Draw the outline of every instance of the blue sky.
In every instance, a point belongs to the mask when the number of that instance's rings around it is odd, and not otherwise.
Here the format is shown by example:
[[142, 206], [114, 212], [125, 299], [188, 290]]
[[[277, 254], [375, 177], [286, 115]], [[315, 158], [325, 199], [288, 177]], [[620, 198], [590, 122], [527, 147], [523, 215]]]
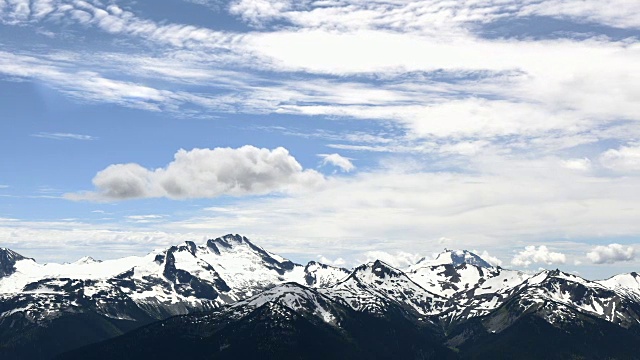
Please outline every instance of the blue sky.
[[512, 0], [508, 1], [406, 1], [168, 0], [160, 2], [113, 0], [0, 0], [0, 244], [43, 261], [72, 261], [86, 254], [101, 259], [141, 253], [186, 240], [198, 241], [228, 233], [242, 233], [269, 250], [301, 262], [314, 259], [347, 266], [378, 257], [399, 265], [441, 251], [444, 247], [476, 250], [502, 266], [531, 270], [559, 267], [594, 279], [638, 269], [640, 198], [640, 4], [629, 1]]

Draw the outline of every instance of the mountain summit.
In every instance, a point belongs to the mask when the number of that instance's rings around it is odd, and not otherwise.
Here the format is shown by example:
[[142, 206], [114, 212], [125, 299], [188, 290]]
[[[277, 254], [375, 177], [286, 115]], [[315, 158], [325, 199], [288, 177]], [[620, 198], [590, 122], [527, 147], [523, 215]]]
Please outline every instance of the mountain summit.
[[466, 263], [467, 264], [485, 268], [493, 268], [493, 266], [479, 256], [472, 252], [465, 250], [453, 250], [445, 249], [445, 251], [437, 255], [435, 259], [431, 260], [424, 258], [420, 259], [414, 266], [415, 267], [446, 265], [458, 266]]
[[9, 276], [15, 272], [15, 266], [18, 261], [25, 260], [34, 260], [25, 257], [9, 249], [5, 248], [0, 248], [0, 278], [4, 277]]

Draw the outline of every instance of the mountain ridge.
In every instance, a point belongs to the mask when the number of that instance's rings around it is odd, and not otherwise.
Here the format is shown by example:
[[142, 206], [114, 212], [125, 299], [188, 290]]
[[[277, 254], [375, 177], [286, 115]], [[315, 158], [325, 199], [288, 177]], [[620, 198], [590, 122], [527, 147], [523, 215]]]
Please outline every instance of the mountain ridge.
[[[0, 355], [4, 358], [50, 358], [83, 345], [82, 341], [104, 341], [139, 327], [176, 316], [203, 313], [251, 333], [249, 314], [261, 308], [260, 316], [276, 321], [274, 311], [280, 306], [305, 320], [293, 321], [289, 330], [324, 334], [335, 340], [340, 333], [358, 343], [360, 334], [371, 331], [360, 322], [387, 323], [392, 331], [407, 332], [443, 351], [441, 345], [463, 353], [468, 349], [479, 349], [478, 341], [494, 333], [507, 338], [527, 323], [563, 328], [597, 338], [586, 325], [601, 327], [615, 326], [630, 337], [640, 335], [640, 278], [637, 273], [621, 274], [605, 280], [592, 281], [558, 270], [546, 270], [532, 274], [492, 266], [474, 253], [462, 250], [446, 250], [432, 260], [423, 259], [405, 269], [398, 269], [380, 260], [360, 265], [350, 270], [312, 261], [302, 265], [269, 252], [243, 236], [230, 234], [198, 244], [190, 241], [154, 251], [144, 256], [98, 261], [86, 257], [73, 263], [42, 265], [6, 248], [0, 267], [10, 269], [0, 280], [0, 334], [11, 334], [11, 343], [0, 341]], [[96, 332], [94, 337], [41, 349], [34, 355], [31, 342], [51, 337], [50, 332], [70, 324], [72, 333], [90, 332], [88, 327], [108, 329]], [[29, 339], [14, 334], [18, 329], [31, 331]], [[347, 351], [361, 351], [342, 343]], [[92, 319], [84, 323], [73, 319]], [[500, 346], [508, 347], [507, 343], [497, 342]]]

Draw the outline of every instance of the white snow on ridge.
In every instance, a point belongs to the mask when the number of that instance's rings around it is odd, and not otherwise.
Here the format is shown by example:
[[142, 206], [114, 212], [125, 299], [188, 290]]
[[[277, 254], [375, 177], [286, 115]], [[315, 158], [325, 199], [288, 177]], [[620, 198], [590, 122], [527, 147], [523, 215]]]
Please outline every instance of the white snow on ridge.
[[330, 297], [343, 299], [354, 309], [360, 311], [366, 311], [375, 313], [384, 312], [387, 302], [392, 302], [409, 307], [421, 315], [430, 315], [440, 312], [445, 299], [425, 289], [413, 281], [403, 272], [391, 266], [380, 261], [376, 261], [359, 267], [347, 278], [333, 287], [320, 289], [324, 293]]
[[108, 260], [101, 262], [77, 262], [69, 264], [58, 264], [54, 263], [42, 264], [38, 264], [34, 260], [28, 259], [17, 261], [15, 265], [16, 270], [14, 274], [0, 279], [0, 294], [16, 293], [21, 291], [23, 287], [29, 283], [49, 278], [66, 278], [86, 280], [93, 280], [106, 279], [115, 276], [136, 266], [144, 262], [144, 258], [132, 256], [113, 260]]
[[465, 263], [467, 264], [490, 269], [494, 267], [479, 256], [471, 252], [464, 250], [449, 250], [445, 249], [445, 251], [437, 255], [435, 259], [428, 259], [424, 258], [407, 268], [407, 272], [412, 272], [421, 268], [425, 268], [444, 265], [450, 265], [457, 266]]
[[[197, 248], [197, 256], [213, 267], [231, 288], [238, 289], [262, 289], [269, 284], [280, 283], [304, 278], [304, 268], [300, 265], [296, 265], [290, 273], [280, 275], [276, 270], [265, 267], [264, 260], [251, 248], [246, 244], [233, 244], [230, 247], [218, 246], [219, 255], [204, 245]], [[250, 291], [247, 295], [254, 295]]]
[[515, 270], [511, 270], [501, 269], [497, 275], [489, 277], [475, 289], [475, 294], [478, 295], [504, 292], [505, 290], [513, 288], [521, 284], [528, 279], [531, 275]]
[[324, 322], [335, 324], [337, 320], [335, 315], [327, 305], [330, 300], [330, 298], [322, 299], [323, 295], [316, 293], [297, 285], [291, 284], [285, 284], [277, 286], [251, 298], [239, 302], [233, 305], [231, 309], [238, 309], [246, 307], [253, 309], [257, 308], [267, 303], [278, 303], [297, 311], [304, 312], [312, 311], [314, 315], [320, 317]]
[[[65, 307], [54, 301], [67, 291], [81, 291], [109, 316], [120, 316], [118, 311], [108, 309], [122, 300], [133, 301], [142, 307], [166, 310], [170, 313], [185, 313], [194, 309], [210, 309], [229, 304], [254, 308], [273, 302], [298, 311], [309, 311], [330, 323], [338, 322], [335, 308], [328, 304], [329, 298], [360, 311], [383, 313], [390, 305], [397, 304], [408, 313], [424, 317], [437, 315], [452, 319], [487, 315], [510, 299], [521, 297], [525, 306], [548, 306], [548, 310], [565, 309], [554, 318], [568, 318], [577, 310], [617, 323], [629, 318], [628, 300], [640, 302], [640, 276], [635, 273], [618, 275], [606, 280], [593, 282], [572, 274], [546, 270], [534, 275], [485, 265], [485, 261], [470, 252], [449, 250], [432, 260], [422, 260], [405, 273], [380, 261], [362, 265], [351, 272], [311, 261], [305, 266], [293, 263], [252, 244], [245, 237], [225, 236], [198, 246], [189, 241], [167, 249], [156, 250], [145, 256], [99, 262], [87, 257], [70, 264], [38, 264], [29, 258], [16, 261], [14, 274], [0, 279], [0, 299], [25, 294], [33, 303], [29, 310], [53, 313]], [[26, 285], [48, 278], [41, 284], [29, 286], [30, 291], [23, 291]], [[83, 282], [70, 282], [64, 279], [86, 280]], [[305, 286], [318, 288], [318, 292], [305, 288]]]
[[636, 273], [630, 273], [626, 274], [620, 274], [612, 277], [608, 279], [604, 280], [596, 281], [607, 288], [612, 289], [617, 292], [636, 301], [640, 301], [640, 276]]

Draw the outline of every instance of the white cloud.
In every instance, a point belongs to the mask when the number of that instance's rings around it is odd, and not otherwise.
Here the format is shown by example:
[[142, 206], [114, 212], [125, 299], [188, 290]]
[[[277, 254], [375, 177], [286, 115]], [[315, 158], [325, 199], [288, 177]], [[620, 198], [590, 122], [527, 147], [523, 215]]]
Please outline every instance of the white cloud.
[[503, 262], [498, 258], [494, 256], [492, 256], [485, 250], [481, 253], [476, 252], [476, 250], [471, 251], [475, 253], [491, 265], [494, 266], [501, 266]]
[[[474, 158], [470, 168], [479, 170], [472, 173], [428, 172], [419, 169], [362, 171], [353, 176], [330, 178], [325, 186], [315, 191], [283, 197], [234, 202], [229, 211], [206, 212], [187, 220], [172, 222], [173, 231], [224, 231], [228, 228], [240, 229], [262, 237], [277, 239], [311, 256], [326, 253], [327, 247], [362, 252], [374, 249], [390, 253], [400, 250], [429, 254], [443, 249], [436, 239], [445, 236], [454, 240], [455, 248], [468, 249], [480, 248], [495, 253], [492, 249], [519, 250], [527, 244], [544, 244], [545, 239], [576, 239], [571, 242], [553, 242], [554, 252], [571, 253], [580, 248], [578, 239], [586, 237], [636, 236], [640, 231], [640, 209], [636, 205], [640, 200], [637, 177], [601, 178], [589, 173], [568, 170], [561, 166], [558, 158], [524, 160], [508, 156], [484, 159], [485, 155]], [[347, 261], [354, 260], [340, 253]]]
[[545, 16], [549, 16], [557, 18], [568, 18], [583, 22], [587, 22], [598, 23], [621, 28], [640, 28], [640, 3], [635, 1], [621, 0], [610, 0], [606, 1], [594, 0], [572, 1], [574, 0], [545, 0], [547, 1], [530, 2], [518, 11], [520, 16], [529, 16], [534, 15]]
[[140, 224], [151, 223], [157, 223], [161, 221], [163, 219], [167, 217], [166, 215], [151, 214], [148, 214], [144, 215], [131, 215], [126, 217], [127, 221]]
[[164, 217], [167, 215], [148, 214], [146, 215], [135, 215], [127, 216], [128, 219], [136, 220], [155, 219], [159, 219]]
[[329, 265], [337, 267], [343, 267], [346, 265], [346, 261], [342, 258], [337, 258], [334, 260], [332, 260], [322, 255], [318, 255], [317, 257], [319, 262], [323, 264]]
[[332, 154], [321, 154], [317, 155], [323, 159], [322, 162], [323, 165], [331, 165], [335, 166], [339, 168], [345, 172], [349, 172], [355, 169], [355, 167], [349, 158], [344, 157], [336, 153]]
[[[191, 93], [177, 93], [101, 76], [95, 68], [104, 68], [105, 64], [94, 64], [94, 71], [75, 73], [69, 70], [47, 76], [47, 80], [62, 83], [68, 93], [101, 101], [111, 101], [152, 110], [165, 110], [188, 103], [217, 111], [270, 112], [331, 115], [398, 121], [418, 136], [474, 136], [486, 139], [502, 135], [545, 136], [560, 131], [573, 134], [610, 121], [635, 117], [638, 112], [639, 79], [632, 70], [639, 60], [636, 44], [596, 39], [585, 41], [561, 40], [490, 40], [479, 38], [469, 30], [470, 25], [502, 18], [543, 14], [581, 20], [633, 23], [637, 6], [623, 0], [616, 1], [615, 6], [594, 1], [583, 1], [578, 5], [562, 1], [490, 1], [480, 4], [474, 1], [423, 1], [418, 3], [384, 2], [296, 3], [284, 0], [234, 1], [230, 6], [232, 12], [255, 22], [286, 18], [298, 27], [242, 34], [231, 34], [193, 26], [155, 23], [112, 5], [102, 9], [96, 4], [65, 3], [65, 8], [48, 5], [43, 7], [64, 18], [74, 9], [92, 13], [91, 24], [113, 34], [125, 34], [188, 50], [176, 51], [182, 57], [175, 64], [190, 60], [207, 58], [194, 66], [160, 66], [152, 60], [142, 64], [139, 57], [126, 55], [130, 62], [120, 68], [137, 75], [157, 71], [172, 72], [174, 81], [203, 77], [210, 86], [213, 70], [242, 64], [262, 70], [323, 74], [377, 74], [387, 78], [411, 71], [443, 71], [454, 76], [459, 73], [471, 75], [484, 74], [481, 79], [450, 84], [431, 80], [391, 82], [382, 85], [354, 84], [343, 80], [285, 81], [275, 86], [233, 86], [225, 80], [219, 85], [236, 91], [232, 94], [212, 97]], [[45, 2], [36, 0], [32, 6], [9, 6], [3, 14], [28, 13]], [[460, 151], [474, 152], [473, 141]], [[180, 80], [179, 73], [191, 74]], [[224, 55], [215, 49], [224, 49]]]
[[563, 160], [562, 163], [563, 166], [568, 169], [578, 171], [587, 171], [591, 169], [591, 161], [587, 158], [583, 158], [581, 159], [573, 159]]
[[[254, 22], [285, 18], [298, 26], [238, 35], [178, 24], [157, 24], [114, 6], [102, 9], [90, 4], [68, 6], [94, 14], [89, 23], [113, 34], [124, 34], [179, 48], [165, 52], [166, 58], [116, 54], [108, 56], [119, 68], [94, 60], [87, 71], [78, 71], [66, 62], [38, 63], [34, 60], [7, 57], [0, 70], [10, 75], [40, 78], [71, 95], [94, 101], [108, 101], [127, 106], [193, 115], [194, 111], [178, 111], [195, 104], [197, 111], [302, 114], [392, 120], [406, 127], [410, 136], [448, 138], [475, 137], [443, 148], [445, 152], [473, 155], [489, 141], [497, 142], [496, 137], [509, 136], [533, 137], [540, 143], [559, 132], [569, 138], [623, 119], [634, 119], [639, 110], [640, 80], [633, 70], [638, 61], [637, 45], [628, 41], [616, 42], [601, 38], [579, 41], [568, 39], [536, 41], [532, 40], [490, 40], [479, 38], [468, 29], [468, 25], [521, 15], [524, 8], [530, 14], [558, 7], [559, 1], [544, 1], [531, 8], [528, 2], [490, 1], [486, 3], [425, 1], [414, 4], [379, 2], [369, 4], [353, 1], [326, 4], [260, 0], [232, 2], [234, 12]], [[261, 85], [246, 83], [253, 73], [252, 67], [261, 71], [296, 71], [300, 74], [375, 74], [385, 81], [380, 84], [330, 77], [313, 81], [283, 80]], [[106, 68], [113, 72], [149, 76], [155, 85], [160, 80], [174, 82], [192, 82], [219, 87], [229, 92], [215, 96], [166, 90], [171, 83], [154, 88], [134, 82], [111, 79], [100, 71]], [[613, 7], [590, 1], [578, 6], [561, 5], [557, 16], [584, 19], [576, 9], [602, 9], [609, 20], [626, 18], [634, 7], [622, 2]], [[441, 71], [453, 77], [481, 75], [479, 79], [449, 82], [434, 80], [428, 77], [394, 80], [399, 74]], [[216, 75], [234, 68], [236, 80]], [[87, 66], [83, 59], [71, 59], [73, 64]], [[71, 10], [56, 10], [60, 16], [67, 16]], [[237, 64], [246, 65], [246, 69], [238, 71]]]
[[[319, 181], [330, 184], [304, 196], [291, 193], [289, 197], [257, 200], [170, 225], [176, 233], [227, 231], [232, 227], [309, 246], [299, 247], [313, 255], [325, 253], [317, 239], [348, 239], [354, 248], [369, 249], [372, 242], [387, 252], [401, 248], [422, 249], [425, 240], [451, 236], [460, 247], [482, 247], [513, 242], [519, 246], [554, 237], [636, 235], [640, 233], [637, 184], [636, 145], [628, 142], [640, 137], [640, 76], [636, 70], [640, 55], [637, 39], [618, 41], [596, 36], [581, 41], [566, 37], [541, 41], [529, 38], [484, 39], [473, 33], [476, 27], [495, 20], [537, 15], [630, 28], [640, 27], [638, 2], [619, 0], [535, 0], [385, 1], [232, 1], [231, 12], [261, 28], [260, 32], [233, 33], [180, 24], [156, 23], [113, 5], [61, 0], [1, 1], [0, 21], [9, 24], [36, 24], [40, 27], [76, 24], [104, 31], [113, 40], [154, 46], [131, 46], [132, 53], [45, 53], [0, 51], [0, 72], [8, 79], [32, 79], [83, 101], [104, 102], [185, 116], [204, 116], [217, 112], [296, 114], [391, 121], [399, 131], [376, 138], [337, 139], [333, 147], [356, 150], [419, 154], [419, 168], [402, 159], [387, 160], [395, 165], [345, 179], [322, 180], [320, 174], [302, 168], [295, 159], [283, 161], [290, 170], [269, 170], [273, 181], [263, 179], [247, 167], [244, 154], [237, 175], [256, 187], [206, 177], [206, 168], [190, 151], [163, 169], [149, 169], [137, 164], [114, 165], [95, 177], [96, 192], [67, 196], [106, 200], [133, 197], [190, 197], [285, 192], [297, 187], [310, 188]], [[553, 151], [601, 141], [614, 140], [628, 145], [605, 152], [598, 160], [604, 168], [631, 173], [627, 178], [598, 177], [588, 170], [594, 166], [580, 153], [554, 155]], [[461, 154], [472, 158], [447, 163], [438, 158]], [[504, 154], [526, 152], [527, 160]], [[211, 93], [189, 92], [193, 89], [214, 88]], [[186, 0], [210, 4], [218, 1]]]
[[532, 264], [544, 264], [548, 265], [557, 264], [564, 264], [566, 261], [566, 255], [562, 253], [550, 251], [546, 246], [542, 245], [538, 247], [534, 246], [528, 246], [522, 251], [517, 254], [511, 261], [511, 265], [527, 267]]
[[446, 244], [451, 242], [452, 240], [452, 239], [445, 237], [441, 237], [438, 239], [438, 243], [441, 244]]
[[31, 136], [35, 137], [51, 139], [58, 140], [69, 140], [67, 139], [76, 140], [89, 141], [98, 139], [96, 137], [88, 135], [69, 133], [59, 133], [39, 132], [41, 133], [32, 134]]
[[284, 11], [289, 9], [292, 5], [291, 1], [285, 0], [254, 0], [250, 1], [242, 0], [231, 2], [229, 9], [231, 14], [238, 15], [242, 17], [246, 21], [255, 25], [261, 25], [265, 18], [271, 20], [283, 16]]
[[56, 20], [60, 22], [75, 23], [87, 26], [94, 26], [110, 34], [118, 34], [138, 37], [167, 45], [180, 47], [187, 46], [192, 47], [205, 46], [210, 48], [225, 47], [224, 43], [232, 41], [235, 36], [205, 28], [179, 24], [163, 24], [140, 18], [133, 13], [122, 9], [116, 5], [105, 6], [96, 2], [92, 4], [84, 1], [46, 0], [35, 0], [33, 8], [28, 1], [19, 1], [4, 7], [0, 7], [0, 21], [9, 24], [16, 24], [35, 23], [39, 21]]
[[423, 256], [414, 253], [410, 253], [403, 251], [397, 251], [393, 253], [377, 250], [372, 251], [368, 251], [364, 254], [365, 260], [363, 261], [359, 261], [359, 263], [371, 262], [376, 260], [380, 260], [390, 265], [401, 269], [406, 268], [418, 262]]
[[113, 200], [139, 198], [168, 197], [174, 199], [201, 198], [209, 198], [225, 195], [239, 196], [288, 191], [316, 187], [324, 182], [323, 176], [313, 170], [305, 170], [285, 148], [261, 149], [248, 145], [237, 149], [227, 148], [180, 150], [175, 154], [174, 161], [164, 168], [156, 169], [148, 169], [136, 163], [112, 165], [101, 171], [94, 177], [93, 182], [97, 189], [96, 192], [65, 194], [67, 198], [75, 200]]
[[186, 232], [176, 233], [157, 229], [127, 228], [119, 224], [96, 225], [77, 221], [73, 222], [60, 221], [56, 222], [32, 222], [13, 219], [0, 219], [0, 236], [3, 240], [3, 246], [17, 250], [27, 256], [34, 256], [39, 262], [56, 261], [62, 262], [88, 255], [93, 257], [107, 259], [135, 255], [143, 255], [155, 248], [159, 248], [177, 244], [184, 241], [202, 239], [204, 235]]
[[610, 149], [601, 154], [600, 161], [605, 168], [620, 172], [635, 172], [640, 171], [640, 145], [634, 145], [628, 146], [623, 146], [618, 149]]
[[477, 154], [482, 151], [482, 149], [490, 144], [489, 141], [479, 140], [477, 141], [467, 141], [455, 142], [443, 145], [438, 148], [440, 152], [447, 154], [455, 154], [467, 156], [472, 156]]
[[622, 245], [618, 244], [610, 244], [606, 246], [598, 246], [594, 247], [591, 251], [587, 253], [587, 257], [595, 264], [605, 264], [603, 263], [611, 264], [617, 262], [626, 261], [630, 261], [635, 259], [635, 249], [631, 246], [626, 247]]
[[451, 1], [437, 0], [426, 0], [410, 2], [373, 0], [365, 2], [354, 0], [345, 0], [338, 2], [315, 1], [294, 3], [286, 0], [236, 0], [232, 5], [232, 12], [255, 24], [263, 24], [271, 21], [285, 19], [299, 26], [315, 28], [355, 30], [353, 29], [384, 28], [398, 30], [422, 32], [439, 31], [451, 31], [457, 28], [463, 28], [470, 23], [488, 23], [501, 18], [513, 17], [546, 16], [575, 21], [599, 23], [611, 26], [634, 28], [640, 27], [639, 5], [633, 1], [621, 0], [600, 1], [596, 0], [573, 1], [569, 0], [486, 0], [481, 2], [470, 0]]

